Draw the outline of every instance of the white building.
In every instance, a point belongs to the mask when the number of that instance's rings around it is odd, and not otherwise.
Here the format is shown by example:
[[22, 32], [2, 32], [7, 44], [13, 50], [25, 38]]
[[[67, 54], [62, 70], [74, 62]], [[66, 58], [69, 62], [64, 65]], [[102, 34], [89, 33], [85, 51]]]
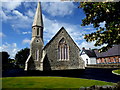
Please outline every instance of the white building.
[[83, 48], [80, 54], [80, 55], [85, 62], [85, 66], [87, 66], [89, 64], [96, 64], [96, 55], [94, 51], [95, 50], [88, 49], [90, 50], [88, 50], [84, 48]]

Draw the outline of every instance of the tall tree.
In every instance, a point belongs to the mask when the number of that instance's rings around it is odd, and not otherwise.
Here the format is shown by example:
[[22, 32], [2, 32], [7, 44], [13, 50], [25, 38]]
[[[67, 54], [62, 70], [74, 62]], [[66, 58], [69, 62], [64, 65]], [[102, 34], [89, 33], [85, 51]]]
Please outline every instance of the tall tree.
[[[1, 53], [0, 51], [0, 56], [2, 56], [2, 71], [10, 69], [16, 68], [15, 63], [14, 65], [15, 60], [8, 57], [11, 56], [7, 53], [9, 52], [3, 51]], [[0, 57], [0, 59], [1, 59], [1, 58]]]
[[20, 66], [22, 68], [26, 67], [25, 66], [25, 62], [27, 59], [28, 58], [30, 49], [29, 48], [25, 48], [17, 52], [17, 54], [15, 56], [16, 64]]
[[[94, 32], [90, 34], [85, 34], [84, 38], [85, 38], [87, 42], [90, 42], [95, 41], [94, 47], [95, 46], [100, 46], [106, 44], [106, 46], [104, 46], [98, 51], [102, 52], [106, 51], [114, 45], [116, 44], [120, 44], [120, 2], [82, 2], [81, 4], [80, 2], [80, 7], [82, 8], [85, 13], [86, 17], [82, 20], [82, 24], [80, 25], [84, 26], [88, 25], [93, 24], [94, 28], [96, 28], [96, 32]], [[105, 25], [104, 27], [101, 27], [100, 23], [103, 23], [104, 21]]]
[[9, 56], [10, 56], [7, 52], [3, 51], [4, 52], [0, 52], [0, 56], [2, 56], [2, 64], [8, 64], [9, 62]]

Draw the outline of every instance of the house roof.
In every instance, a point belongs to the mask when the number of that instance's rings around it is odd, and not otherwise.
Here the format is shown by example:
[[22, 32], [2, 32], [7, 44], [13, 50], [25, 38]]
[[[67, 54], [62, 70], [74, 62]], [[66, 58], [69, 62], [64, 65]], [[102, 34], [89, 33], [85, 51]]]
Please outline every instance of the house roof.
[[96, 54], [97, 58], [103, 57], [114, 56], [120, 56], [120, 43], [119, 45], [115, 45], [106, 52], [101, 52], [103, 53], [98, 52], [98, 50], [94, 50]]
[[95, 50], [89, 50], [83, 49], [81, 53], [82, 56], [82, 52], [86, 52], [84, 53], [86, 54], [90, 57], [96, 57], [96, 55], [94, 51]]
[[80, 50], [80, 49], [71, 37], [65, 29], [66, 28], [62, 27], [51, 40], [45, 45], [43, 49], [45, 49], [55, 38], [55, 36], [56, 38], [58, 34], [63, 30], [66, 32], [73, 42], [79, 50]]

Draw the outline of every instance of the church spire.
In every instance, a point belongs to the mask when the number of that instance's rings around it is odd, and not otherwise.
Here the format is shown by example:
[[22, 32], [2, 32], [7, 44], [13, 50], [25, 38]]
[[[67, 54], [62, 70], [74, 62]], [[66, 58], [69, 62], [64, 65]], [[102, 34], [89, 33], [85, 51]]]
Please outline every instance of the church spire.
[[41, 3], [39, 1], [37, 7], [36, 12], [34, 18], [33, 24], [32, 27], [37, 26], [43, 27], [43, 21], [42, 16]]

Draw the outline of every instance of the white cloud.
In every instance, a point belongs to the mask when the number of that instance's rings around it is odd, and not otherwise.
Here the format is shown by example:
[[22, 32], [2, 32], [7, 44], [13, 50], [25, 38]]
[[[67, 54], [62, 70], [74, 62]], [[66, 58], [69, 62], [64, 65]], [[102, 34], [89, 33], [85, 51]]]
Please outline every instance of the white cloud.
[[[10, 11], [10, 12], [9, 11], [6, 13], [7, 12], [3, 12], [4, 16], [5, 19], [9, 19], [6, 21], [10, 21], [11, 23], [11, 27], [12, 25], [13, 30], [19, 33], [26, 34], [27, 34], [31, 33], [26, 31], [22, 32], [19, 30], [22, 28], [27, 28], [31, 27], [33, 21], [33, 17], [35, 12], [34, 12], [35, 10], [28, 9], [28, 10], [29, 11], [24, 14], [19, 11], [14, 8], [15, 10]], [[67, 23], [65, 23], [59, 22], [55, 20], [51, 20], [47, 18], [43, 15], [44, 21], [45, 29], [44, 29], [46, 33], [48, 33], [47, 35], [49, 34], [49, 37], [47, 36], [47, 38], [49, 38], [51, 37], [56, 34], [58, 30], [63, 26], [67, 29], [68, 32], [72, 33], [74, 32], [74, 34], [72, 34], [73, 37], [77, 37], [79, 35], [81, 35], [81, 33], [77, 31], [79, 27], [79, 25], [71, 25]], [[52, 2], [54, 3], [42, 3], [42, 7], [43, 5], [42, 9], [47, 11], [49, 14], [58, 15], [67, 15], [72, 13], [75, 6], [74, 5], [72, 2], [59, 2], [61, 3], [57, 2], [58, 3]], [[10, 13], [14, 14], [12, 15], [8, 15], [8, 13]], [[19, 4], [15, 5], [13, 5], [17, 7], [18, 5]], [[29, 3], [25, 3], [28, 4], [29, 7]], [[49, 9], [48, 11], [46, 10]], [[75, 35], [77, 34], [77, 36]], [[79, 38], [75, 38], [77, 39]], [[76, 32], [76, 34], [75, 33]]]
[[0, 45], [0, 51], [2, 51], [2, 47]]
[[97, 46], [94, 46], [95, 42], [96, 41], [90, 42], [88, 42], [84, 41], [78, 45], [81, 50], [82, 50], [83, 47], [85, 47], [85, 49], [99, 49], [105, 46], [107, 46], [107, 44], [104, 44], [100, 46], [95, 47]]
[[6, 20], [9, 18], [3, 11], [2, 9], [0, 14], [2, 14], [0, 16], [1, 20], [7, 21]]
[[[65, 23], [58, 21], [54, 19], [50, 19], [43, 15], [44, 27], [44, 38], [45, 42], [48, 42], [58, 31], [61, 27], [65, 27], [65, 28], [67, 31], [69, 33], [76, 43], [80, 45], [80, 41], [83, 40], [83, 34], [87, 33], [85, 32], [87, 31], [83, 31], [85, 30], [79, 26], [81, 25], [73, 25], [69, 23]], [[11, 21], [11, 25], [15, 31], [19, 32], [23, 34], [29, 34], [32, 32], [26, 31], [23, 32], [19, 30], [22, 28], [26, 28], [31, 27], [33, 21], [33, 17], [35, 12], [34, 12], [36, 8], [35, 6], [32, 11], [32, 9], [27, 9], [29, 10], [25, 13], [24, 14], [16, 9], [14, 9], [20, 5], [21, 4], [17, 4], [13, 6], [15, 7], [14, 8], [10, 8], [10, 11], [4, 12], [6, 11], [2, 11], [3, 13], [3, 17], [8, 20], [6, 21]], [[73, 3], [71, 2], [67, 3], [69, 2], [59, 2], [61, 3], [57, 2], [58, 3], [52, 2], [54, 3], [42, 3], [42, 9], [46, 11], [47, 13], [52, 15], [53, 16], [61, 16], [70, 15], [72, 14], [75, 7]], [[30, 44], [30, 40], [26, 38], [22, 41], [22, 44]], [[85, 43], [81, 44], [83, 45], [83, 46], [87, 44]], [[30, 3], [25, 3], [28, 4]], [[7, 4], [9, 4], [8, 2]], [[3, 7], [5, 7], [4, 5]], [[12, 9], [14, 10], [11, 10]], [[12, 14], [9, 14], [10, 13]]]
[[13, 43], [13, 47], [17, 47], [17, 44], [15, 43]]
[[16, 54], [19, 50], [17, 47], [17, 44], [16, 43], [8, 44], [7, 42], [1, 46], [0, 47], [0, 51], [7, 51], [11, 58], [14, 58]]
[[[10, 22], [13, 29], [15, 31], [20, 33], [21, 31], [20, 32], [21, 28], [29, 28], [31, 26], [33, 19], [32, 15], [33, 16], [32, 12], [33, 13], [32, 11], [28, 10], [28, 12], [24, 13], [21, 12], [16, 9], [16, 8], [20, 6], [23, 0], [18, 1], [20, 2], [16, 2], [12, 1], [12, 3], [10, 2], [11, 3], [7, 2], [3, 2], [2, 4], [2, 8], [1, 13], [2, 11], [1, 16], [3, 17], [1, 17], [3, 22], [4, 21]], [[30, 4], [28, 3], [27, 3], [25, 4]], [[13, 5], [12, 7], [10, 6]]]
[[24, 34], [29, 34], [33, 33], [29, 31], [27, 32], [22, 32], [22, 34], [26, 35]]
[[24, 13], [31, 18], [33, 18], [35, 14], [36, 13], [31, 10], [28, 10], [27, 13]]
[[[23, 14], [16, 10], [13, 10], [13, 14], [14, 14], [18, 17], [22, 17], [23, 19]], [[26, 19], [25, 17], [24, 19]]]
[[58, 32], [61, 27], [64, 27], [74, 40], [74, 41], [78, 43], [82, 40], [83, 40], [83, 34], [84, 34], [87, 32], [85, 31], [81, 28], [80, 29], [80, 25], [73, 25], [69, 23], [66, 23], [60, 22], [56, 20], [51, 20], [47, 18], [47, 17], [43, 15], [44, 27], [44, 38], [45, 42], [47, 42]]
[[14, 16], [12, 16], [11, 20], [10, 18], [11, 22], [10, 20], [11, 24], [11, 25], [13, 29], [14, 30], [18, 32], [22, 32], [19, 30], [22, 28], [29, 28], [30, 27], [33, 20], [31, 20], [33, 19], [29, 17], [26, 15], [22, 15], [24, 14], [16, 10], [13, 10], [12, 13]]
[[12, 0], [8, 1], [2, 2], [1, 7], [2, 5], [1, 11], [2, 19], [4, 20], [13, 19], [13, 16], [9, 14], [13, 11], [11, 10], [14, 10], [22, 4], [20, 3], [24, 0], [19, 0], [19, 2], [15, 2], [14, 0]]
[[[28, 21], [31, 19], [29, 17], [24, 15], [20, 12], [17, 10], [13, 10], [13, 12], [12, 13], [16, 16], [12, 17], [17, 20], [18, 23], [16, 23], [21, 25], [21, 23], [23, 27], [25, 23], [26, 24], [31, 21]], [[14, 22], [16, 22], [15, 20]], [[24, 24], [23, 25], [23, 23], [24, 23]]]
[[25, 1], [23, 0], [16, 1], [12, 0], [8, 0], [10, 1], [2, 2], [2, 5], [5, 9], [9, 10], [13, 10], [19, 6], [20, 4], [21, 6], [21, 2]]
[[91, 49], [95, 48], [94, 43], [94, 42], [89, 43], [84, 41], [79, 45], [79, 46], [81, 50], [84, 46], [86, 49], [92, 48]]
[[53, 16], [63, 16], [72, 14], [75, 7], [73, 3], [71, 2], [67, 3], [69, 2], [51, 2], [49, 3], [42, 3], [42, 9], [44, 10], [49, 14]]
[[89, 32], [90, 33], [94, 31], [92, 27], [88, 28], [87, 27], [83, 28], [85, 27], [80, 27], [80, 25], [75, 25], [68, 23], [60, 22], [56, 20], [52, 20], [43, 15], [44, 25], [45, 29], [44, 27], [44, 38], [45, 42], [50, 42], [48, 41], [52, 39], [52, 38], [58, 31], [62, 26], [65, 27], [65, 28], [70, 35], [76, 43], [80, 48], [85, 47], [88, 49], [91, 48], [98, 48], [100, 47], [95, 47], [94, 44], [96, 42], [87, 43], [84, 39], [84, 34], [88, 33], [88, 30], [85, 30], [87, 29], [85, 28], [90, 29], [92, 30], [90, 31]]
[[85, 30], [90, 30], [94, 28], [92, 28], [88, 27], [90, 28], [85, 28]]
[[1, 32], [0, 33], [0, 38], [5, 37], [7, 36]]
[[30, 42], [31, 40], [27, 38], [25, 38], [22, 42], [22, 44], [30, 44]]
[[80, 44], [79, 45], [79, 46], [81, 50], [84, 46], [86, 49], [92, 48], [90, 49], [101, 48], [102, 46], [106, 46], [104, 45], [95, 47], [95, 45], [94, 47], [95, 41], [93, 42], [88, 42], [84, 41]]

